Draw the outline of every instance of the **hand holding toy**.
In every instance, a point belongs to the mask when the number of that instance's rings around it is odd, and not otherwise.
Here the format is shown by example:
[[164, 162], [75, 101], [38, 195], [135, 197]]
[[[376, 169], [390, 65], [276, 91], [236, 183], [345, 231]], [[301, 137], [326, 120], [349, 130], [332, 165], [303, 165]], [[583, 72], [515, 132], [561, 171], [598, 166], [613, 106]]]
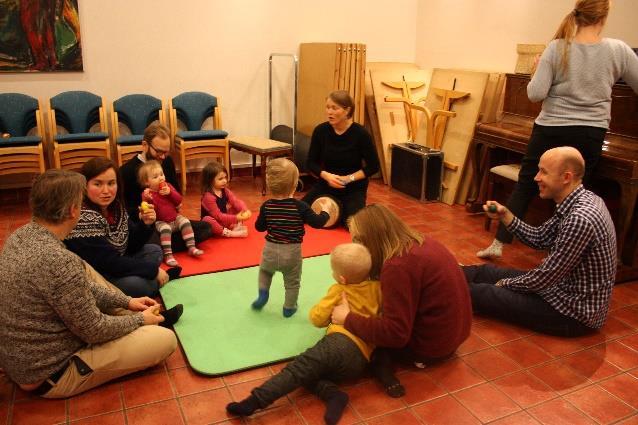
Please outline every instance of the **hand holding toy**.
[[248, 210], [244, 210], [237, 214], [237, 219], [241, 221], [244, 221], [250, 218], [251, 216], [251, 212]]

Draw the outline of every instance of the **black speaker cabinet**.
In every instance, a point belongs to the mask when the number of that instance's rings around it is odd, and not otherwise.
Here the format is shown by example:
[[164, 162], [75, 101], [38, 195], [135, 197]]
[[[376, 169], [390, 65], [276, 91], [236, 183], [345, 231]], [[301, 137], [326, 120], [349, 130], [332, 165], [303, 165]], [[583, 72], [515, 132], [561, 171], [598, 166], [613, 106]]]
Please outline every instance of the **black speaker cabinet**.
[[392, 145], [391, 187], [399, 191], [422, 201], [437, 201], [441, 199], [442, 191], [443, 152], [413, 143], [399, 143]]

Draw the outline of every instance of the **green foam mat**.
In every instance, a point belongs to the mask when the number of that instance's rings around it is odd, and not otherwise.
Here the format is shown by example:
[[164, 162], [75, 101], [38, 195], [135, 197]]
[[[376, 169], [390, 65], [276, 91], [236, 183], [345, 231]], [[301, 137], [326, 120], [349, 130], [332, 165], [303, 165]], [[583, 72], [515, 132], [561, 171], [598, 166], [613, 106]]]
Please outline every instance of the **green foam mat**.
[[254, 267], [192, 276], [173, 281], [161, 288], [161, 295], [167, 309], [179, 303], [184, 304], [184, 313], [174, 328], [190, 364], [195, 371], [208, 375], [220, 375], [292, 358], [317, 342], [325, 333], [325, 329], [313, 327], [308, 318], [309, 309], [322, 298], [333, 281], [328, 255], [303, 259], [303, 268], [297, 313], [289, 318], [283, 318], [282, 311], [284, 296], [282, 273], [275, 274], [271, 288], [269, 301], [261, 311], [253, 311], [250, 305], [257, 296], [258, 286], [257, 282], [259, 267]]

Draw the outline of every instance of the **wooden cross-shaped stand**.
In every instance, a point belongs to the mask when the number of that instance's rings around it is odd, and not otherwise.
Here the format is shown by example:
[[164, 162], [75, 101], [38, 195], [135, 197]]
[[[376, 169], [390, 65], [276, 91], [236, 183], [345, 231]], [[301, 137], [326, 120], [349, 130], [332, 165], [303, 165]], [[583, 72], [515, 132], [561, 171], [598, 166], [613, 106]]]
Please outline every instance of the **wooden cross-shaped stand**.
[[[453, 89], [451, 90], [436, 88], [432, 88], [432, 92], [437, 96], [442, 97], [442, 111], [450, 111], [454, 101], [470, 96], [470, 93], [457, 91]], [[446, 126], [448, 117], [444, 116], [443, 115], [442, 120], [437, 126], [434, 136], [434, 149], [441, 149], [442, 141]]]
[[[401, 90], [402, 94], [401, 98], [409, 99], [411, 102], [411, 90], [419, 88], [424, 86], [426, 84], [424, 82], [420, 82], [406, 81], [405, 77], [404, 75], [402, 81], [396, 82], [382, 82], [382, 84], [395, 89]], [[404, 109], [408, 131], [408, 142], [413, 142], [415, 139], [414, 124], [416, 120], [413, 115], [412, 111], [408, 105], [404, 103]]]
[[[430, 145], [433, 149], [439, 149], [434, 147], [434, 136], [438, 129], [441, 125], [443, 120], [456, 116], [456, 112], [439, 110], [432, 112], [427, 107], [416, 104], [405, 98], [392, 98], [386, 97], [385, 102], [401, 102], [412, 110], [424, 112], [424, 118], [426, 121], [426, 145]], [[455, 171], [458, 169], [458, 165], [444, 161], [444, 167], [451, 170]], [[418, 126], [416, 119], [413, 121], [412, 134], [416, 137]], [[446, 188], [444, 183], [444, 188]]]

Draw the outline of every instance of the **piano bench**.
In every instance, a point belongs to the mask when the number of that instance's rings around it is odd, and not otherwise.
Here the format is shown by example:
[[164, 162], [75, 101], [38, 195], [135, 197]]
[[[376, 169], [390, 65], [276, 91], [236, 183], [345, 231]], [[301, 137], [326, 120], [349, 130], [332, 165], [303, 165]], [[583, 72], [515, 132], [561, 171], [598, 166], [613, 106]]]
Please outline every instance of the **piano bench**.
[[[518, 176], [521, 166], [520, 164], [506, 164], [492, 167], [488, 177], [488, 185], [487, 189], [486, 200], [492, 200], [494, 189], [494, 184], [501, 182], [518, 182]], [[486, 215], [485, 224], [485, 231], [490, 231], [491, 219]]]

